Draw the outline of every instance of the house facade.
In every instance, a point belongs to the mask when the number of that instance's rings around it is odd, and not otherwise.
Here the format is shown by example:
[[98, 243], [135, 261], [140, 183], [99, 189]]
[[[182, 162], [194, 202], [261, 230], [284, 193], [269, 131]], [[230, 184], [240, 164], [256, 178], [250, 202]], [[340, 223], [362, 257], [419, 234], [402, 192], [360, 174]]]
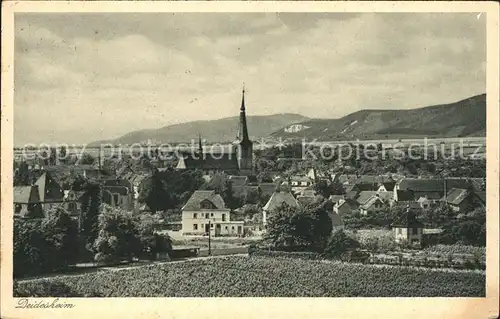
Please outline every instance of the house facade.
[[290, 192], [282, 191], [275, 191], [269, 200], [263, 208], [262, 218], [263, 226], [266, 227], [269, 216], [271, 214], [276, 210], [280, 208], [284, 204], [285, 204], [291, 207], [298, 207], [299, 205], [298, 201], [294, 197]]
[[392, 230], [395, 242], [399, 244], [407, 243], [413, 246], [421, 246], [424, 226], [416, 218], [416, 211], [409, 206], [406, 207], [406, 216], [402, 220], [395, 222], [392, 226]]
[[231, 221], [230, 216], [230, 209], [225, 207], [224, 201], [220, 195], [212, 191], [195, 191], [188, 201], [182, 208], [182, 233], [186, 235], [203, 235], [210, 234], [214, 236], [228, 235], [239, 236], [243, 234], [244, 221]]

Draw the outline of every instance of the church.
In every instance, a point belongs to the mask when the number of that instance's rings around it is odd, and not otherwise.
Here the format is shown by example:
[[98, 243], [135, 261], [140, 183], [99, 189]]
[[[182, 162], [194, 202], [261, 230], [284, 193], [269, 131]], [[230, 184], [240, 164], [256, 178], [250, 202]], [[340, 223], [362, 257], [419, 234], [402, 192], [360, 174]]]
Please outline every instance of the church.
[[220, 172], [222, 171], [233, 174], [251, 174], [253, 170], [253, 143], [249, 137], [246, 117], [245, 100], [245, 90], [243, 87], [241, 105], [240, 110], [238, 136], [236, 141], [230, 146], [229, 150], [216, 153], [204, 153], [201, 138], [199, 135], [199, 143], [198, 150], [188, 153], [180, 154], [176, 169], [181, 170], [193, 170], [198, 169], [208, 173]]

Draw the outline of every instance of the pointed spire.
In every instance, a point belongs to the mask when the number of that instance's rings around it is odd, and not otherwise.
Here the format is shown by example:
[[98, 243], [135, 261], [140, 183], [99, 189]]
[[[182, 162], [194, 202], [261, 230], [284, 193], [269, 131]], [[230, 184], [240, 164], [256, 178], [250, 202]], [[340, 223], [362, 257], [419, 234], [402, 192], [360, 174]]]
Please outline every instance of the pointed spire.
[[249, 137], [248, 133], [246, 117], [245, 102], [245, 88], [243, 83], [242, 95], [242, 99], [240, 111], [240, 120], [238, 136], [240, 141], [241, 142], [245, 141], [245, 142], [249, 141]]
[[240, 111], [243, 111], [244, 113], [245, 109], [245, 86], [243, 82], [242, 97], [242, 99]]
[[199, 138], [199, 142], [198, 140], [199, 144], [198, 142], [199, 152], [201, 156], [203, 154], [203, 150], [202, 141], [201, 134], [199, 133], [198, 132]]

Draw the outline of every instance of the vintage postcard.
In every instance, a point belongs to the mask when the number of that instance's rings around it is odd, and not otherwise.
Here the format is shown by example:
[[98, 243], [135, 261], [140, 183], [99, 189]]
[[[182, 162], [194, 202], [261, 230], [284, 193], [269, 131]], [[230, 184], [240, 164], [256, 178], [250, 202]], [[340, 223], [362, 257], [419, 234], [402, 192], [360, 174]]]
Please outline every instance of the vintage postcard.
[[499, 318], [499, 144], [499, 4], [492, 2], [102, 2], [36, 2], [3, 2], [2, 8], [1, 207], [1, 318], [9, 318], [415, 318]]

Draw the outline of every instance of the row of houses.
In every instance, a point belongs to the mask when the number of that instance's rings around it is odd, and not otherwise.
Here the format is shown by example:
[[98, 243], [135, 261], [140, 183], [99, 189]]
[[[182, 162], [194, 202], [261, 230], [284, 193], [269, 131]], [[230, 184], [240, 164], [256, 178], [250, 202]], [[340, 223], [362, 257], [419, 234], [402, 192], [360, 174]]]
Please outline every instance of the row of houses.
[[119, 177], [111, 175], [102, 174], [97, 167], [89, 166], [47, 166], [49, 167], [30, 170], [30, 175], [33, 177], [27, 185], [22, 185], [14, 186], [14, 216], [22, 218], [35, 217], [46, 217], [46, 212], [56, 206], [63, 206], [72, 216], [79, 216], [81, 209], [81, 197], [84, 193], [83, 190], [74, 189], [71, 184], [65, 182], [69, 179], [74, 178], [76, 174], [88, 179], [98, 180], [101, 185], [101, 194], [103, 203], [129, 211], [138, 210], [138, 200], [140, 183], [148, 177], [145, 175], [132, 174]]

